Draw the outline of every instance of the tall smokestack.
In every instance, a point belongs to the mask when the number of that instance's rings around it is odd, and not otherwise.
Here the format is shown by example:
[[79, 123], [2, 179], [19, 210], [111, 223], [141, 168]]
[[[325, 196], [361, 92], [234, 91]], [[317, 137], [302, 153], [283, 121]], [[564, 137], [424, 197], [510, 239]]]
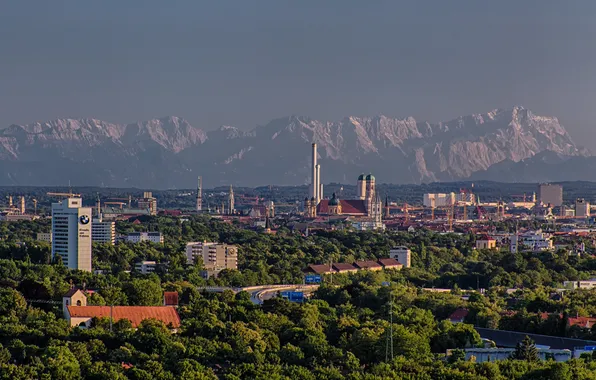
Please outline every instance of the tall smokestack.
[[321, 167], [320, 164], [317, 164], [316, 167], [317, 185], [317, 197], [316, 195], [317, 202], [321, 202], [320, 201], [322, 198], [321, 186], [320, 167]]
[[323, 185], [321, 182], [319, 185], [319, 198], [320, 196], [319, 200], [323, 199]]
[[317, 147], [316, 143], [312, 143], [312, 171], [311, 196], [317, 200], [318, 190], [317, 166]]
[[197, 203], [196, 207], [198, 212], [202, 211], [202, 178], [200, 175], [198, 178], [197, 197]]

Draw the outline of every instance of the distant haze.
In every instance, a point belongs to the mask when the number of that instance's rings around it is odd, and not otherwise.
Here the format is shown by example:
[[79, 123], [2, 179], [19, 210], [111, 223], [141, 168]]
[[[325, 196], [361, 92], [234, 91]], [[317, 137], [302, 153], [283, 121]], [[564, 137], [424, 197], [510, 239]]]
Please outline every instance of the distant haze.
[[450, 1], [308, 1], [156, 1], [5, 1], [0, 8], [0, 126], [68, 117], [89, 117], [121, 123], [170, 115], [185, 117], [192, 125], [209, 131], [223, 124], [249, 129], [272, 118], [295, 114], [333, 121], [348, 115], [365, 116], [381, 114], [397, 117], [414, 116], [417, 120], [446, 121], [457, 116], [521, 104], [541, 115], [557, 116], [578, 144], [588, 146], [596, 144], [596, 26], [594, 19], [596, 4], [593, 0], [559, 1], [552, 0]]

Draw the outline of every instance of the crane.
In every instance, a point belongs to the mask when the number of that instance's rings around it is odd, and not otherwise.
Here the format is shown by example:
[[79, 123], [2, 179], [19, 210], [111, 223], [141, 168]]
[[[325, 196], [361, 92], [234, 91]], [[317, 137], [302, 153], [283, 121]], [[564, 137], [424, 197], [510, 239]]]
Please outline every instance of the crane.
[[119, 205], [121, 210], [122, 208], [123, 210], [123, 205], [127, 204], [124, 202], [104, 202], [104, 205]]
[[54, 192], [49, 192], [45, 194], [49, 196], [62, 197], [81, 197], [81, 194], [74, 193], [70, 192], [66, 193]]

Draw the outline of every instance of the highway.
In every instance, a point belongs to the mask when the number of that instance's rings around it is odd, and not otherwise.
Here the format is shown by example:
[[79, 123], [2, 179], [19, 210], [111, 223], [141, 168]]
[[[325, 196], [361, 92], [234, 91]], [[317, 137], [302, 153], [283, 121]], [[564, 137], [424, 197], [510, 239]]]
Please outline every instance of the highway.
[[312, 293], [318, 289], [319, 285], [298, 285], [277, 284], [273, 285], [267, 285], [235, 288], [231, 287], [200, 287], [199, 290], [210, 292], [220, 293], [230, 289], [232, 292], [237, 293], [244, 291], [248, 292], [251, 296], [251, 301], [256, 304], [261, 304], [266, 300], [270, 299], [276, 296], [279, 291], [294, 291], [303, 292], [306, 296]]

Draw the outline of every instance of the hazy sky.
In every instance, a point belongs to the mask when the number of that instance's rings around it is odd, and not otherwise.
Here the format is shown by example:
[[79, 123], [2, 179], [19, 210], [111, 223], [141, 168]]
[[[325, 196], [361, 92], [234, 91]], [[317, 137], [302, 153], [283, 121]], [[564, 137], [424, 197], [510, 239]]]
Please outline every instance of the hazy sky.
[[461, 115], [522, 104], [540, 114], [558, 116], [579, 144], [596, 145], [596, 1], [503, 0], [495, 1], [424, 0], [246, 1], [152, 0], [50, 1], [3, 1], [0, 7], [0, 126], [65, 117], [91, 117], [117, 122], [130, 122], [169, 115], [182, 116], [198, 127], [211, 130], [224, 123], [248, 129], [277, 117], [296, 114], [325, 119], [338, 119], [348, 115], [371, 116], [378, 114], [438, 121]]

